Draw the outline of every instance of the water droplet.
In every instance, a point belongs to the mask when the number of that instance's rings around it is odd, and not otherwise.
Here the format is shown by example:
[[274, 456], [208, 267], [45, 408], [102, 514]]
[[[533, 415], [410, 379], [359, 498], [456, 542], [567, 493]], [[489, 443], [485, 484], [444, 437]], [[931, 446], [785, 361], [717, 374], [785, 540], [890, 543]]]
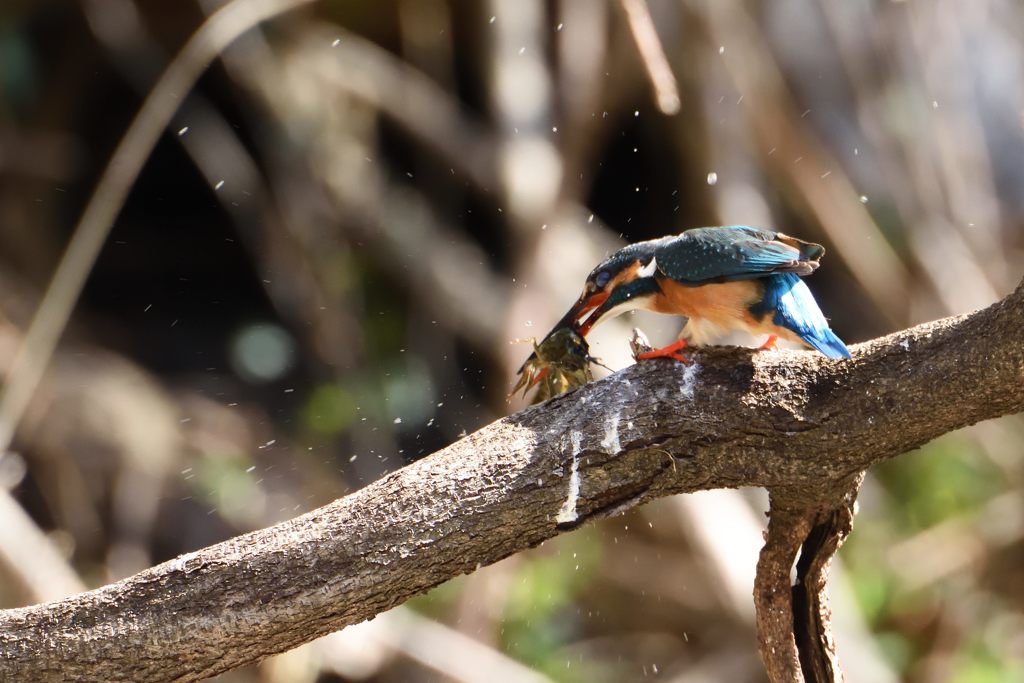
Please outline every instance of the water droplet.
[[393, 421], [394, 424], [400, 424], [402, 423], [402, 419], [400, 417], [396, 417]]
[[718, 52], [720, 55], [724, 54], [725, 50], [725, 46], [721, 46], [718, 48]]
[[716, 172], [709, 172], [707, 175], [707, 184], [712, 186], [717, 185], [718, 177]]
[[860, 195], [859, 200], [862, 204], [866, 204], [868, 201], [868, 197], [865, 195]]

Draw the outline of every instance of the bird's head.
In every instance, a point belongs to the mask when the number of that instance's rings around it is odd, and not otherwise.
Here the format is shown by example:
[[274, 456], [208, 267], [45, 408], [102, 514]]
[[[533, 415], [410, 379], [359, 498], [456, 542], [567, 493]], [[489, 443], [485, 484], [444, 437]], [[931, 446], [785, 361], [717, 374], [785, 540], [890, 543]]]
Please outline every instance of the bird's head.
[[[651, 243], [638, 243], [619, 250], [600, 263], [588, 276], [582, 294], [538, 346], [546, 349], [558, 336], [568, 330], [583, 337], [600, 321], [633, 309], [646, 307], [660, 288], [655, 277], [657, 266], [654, 253], [656, 247]], [[519, 375], [538, 362], [538, 355], [535, 350], [519, 370]], [[565, 362], [555, 362], [554, 366], [565, 367]], [[586, 353], [586, 347], [579, 344]]]
[[639, 243], [627, 247], [613, 254], [600, 264], [589, 274], [582, 294], [557, 326], [578, 326], [581, 334], [587, 335], [592, 327], [604, 319], [608, 319], [629, 310], [646, 307], [660, 288], [656, 279], [657, 266], [653, 246], [647, 243]]

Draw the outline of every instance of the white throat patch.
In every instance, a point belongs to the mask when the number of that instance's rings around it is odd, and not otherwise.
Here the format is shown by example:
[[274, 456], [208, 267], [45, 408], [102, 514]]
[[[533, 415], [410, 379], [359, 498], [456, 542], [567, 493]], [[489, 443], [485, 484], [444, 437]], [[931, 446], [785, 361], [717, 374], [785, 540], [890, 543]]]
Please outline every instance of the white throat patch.
[[637, 272], [637, 276], [641, 278], [646, 278], [651, 277], [655, 274], [657, 267], [656, 258], [652, 257], [651, 261], [647, 265], [640, 268]]

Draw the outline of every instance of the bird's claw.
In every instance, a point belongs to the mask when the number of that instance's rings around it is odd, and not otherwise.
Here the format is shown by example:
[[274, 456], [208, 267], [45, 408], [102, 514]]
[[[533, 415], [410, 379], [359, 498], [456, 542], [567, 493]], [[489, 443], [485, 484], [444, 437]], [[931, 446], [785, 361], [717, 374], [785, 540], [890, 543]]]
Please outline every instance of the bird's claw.
[[648, 342], [646, 338], [640, 330], [634, 328], [633, 337], [630, 342], [635, 361], [648, 360], [658, 358], [670, 358], [683, 363], [688, 363], [690, 359], [678, 352], [687, 346], [687, 342], [683, 339], [679, 339], [667, 346], [659, 349], [653, 349]]
[[649, 360], [659, 358], [669, 358], [684, 363], [689, 363], [689, 359], [682, 354], [675, 351], [668, 352], [664, 349], [658, 349], [636, 355], [636, 360]]

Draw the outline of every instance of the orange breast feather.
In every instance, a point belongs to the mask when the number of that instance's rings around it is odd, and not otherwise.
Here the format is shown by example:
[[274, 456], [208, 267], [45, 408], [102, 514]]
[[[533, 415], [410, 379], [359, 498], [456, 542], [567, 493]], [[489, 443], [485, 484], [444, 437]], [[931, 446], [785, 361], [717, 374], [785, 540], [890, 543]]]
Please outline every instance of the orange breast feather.
[[757, 327], [758, 323], [749, 312], [749, 306], [756, 302], [761, 294], [761, 286], [755, 280], [746, 280], [697, 286], [685, 286], [667, 278], [658, 280], [662, 290], [654, 299], [652, 308], [659, 313], [682, 315], [692, 318], [701, 318], [727, 329]]
[[690, 320], [684, 333], [688, 331], [696, 338], [698, 344], [710, 342], [702, 339], [709, 331], [720, 333], [731, 330], [743, 330], [755, 335], [763, 334], [774, 335], [807, 346], [792, 330], [774, 324], [772, 316], [768, 315], [759, 320], [750, 313], [749, 307], [762, 296], [762, 285], [755, 280], [747, 280], [690, 287], [683, 286], [669, 279], [659, 280], [663, 291], [653, 299], [651, 310], [661, 313], [687, 316]]

